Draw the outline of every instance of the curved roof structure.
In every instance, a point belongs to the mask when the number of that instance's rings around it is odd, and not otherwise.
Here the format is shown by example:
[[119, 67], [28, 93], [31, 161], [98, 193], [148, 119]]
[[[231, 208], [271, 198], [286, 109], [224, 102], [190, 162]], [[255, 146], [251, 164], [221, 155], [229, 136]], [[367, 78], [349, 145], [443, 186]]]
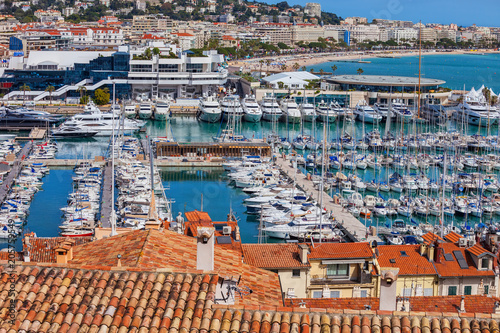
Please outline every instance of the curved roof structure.
[[[415, 86], [419, 84], [418, 77], [389, 76], [377, 75], [337, 75], [328, 78], [327, 80], [334, 83], [344, 84], [359, 85], [387, 86]], [[421, 78], [420, 86], [436, 86], [440, 85], [445, 84], [445, 81], [441, 80], [425, 78]]]

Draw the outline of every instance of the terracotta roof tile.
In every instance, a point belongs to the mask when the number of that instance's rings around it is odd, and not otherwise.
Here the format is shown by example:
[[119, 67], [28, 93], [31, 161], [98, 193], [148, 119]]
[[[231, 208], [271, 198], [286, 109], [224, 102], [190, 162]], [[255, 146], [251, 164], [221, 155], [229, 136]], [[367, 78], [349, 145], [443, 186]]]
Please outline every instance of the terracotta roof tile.
[[478, 257], [482, 257], [483, 255], [488, 254], [494, 257], [494, 254], [490, 252], [485, 249], [478, 243], [475, 244], [475, 245], [469, 248], [467, 248], [467, 251], [473, 254]]
[[454, 232], [450, 232], [450, 233], [444, 236], [444, 239], [452, 243], [458, 243], [459, 239], [463, 237], [462, 236]]
[[266, 269], [289, 268], [297, 268], [310, 267], [310, 264], [303, 264], [299, 257], [299, 244], [287, 244], [279, 243], [277, 244], [244, 244], [242, 245], [244, 261], [250, 265]]
[[310, 248], [310, 254], [307, 256], [311, 259], [332, 259], [355, 258], [372, 258], [373, 254], [369, 243], [365, 242], [363, 243], [324, 243]]
[[[187, 270], [196, 270], [196, 258], [197, 248], [196, 239], [169, 231], [147, 230], [138, 230], [73, 247], [73, 258], [69, 264], [85, 267], [93, 266], [102, 267], [112, 267], [117, 265], [117, 255], [121, 254], [121, 267], [136, 268], [142, 270], [165, 268], [175, 271], [185, 272]], [[219, 247], [215, 245], [215, 270], [222, 277], [227, 278], [240, 279], [240, 284], [253, 291], [245, 297], [246, 304], [265, 305], [279, 305], [281, 301], [281, 296], [279, 280], [277, 274], [242, 263], [241, 252]], [[242, 299], [238, 293], [237, 302]]]
[[383, 245], [378, 247], [379, 256], [377, 257], [380, 267], [385, 268], [390, 267], [399, 268], [399, 275], [432, 275], [437, 274], [433, 265], [425, 256], [420, 255], [419, 249], [419, 245]]
[[444, 241], [441, 237], [431, 232], [429, 232], [425, 234], [421, 237], [424, 239], [424, 243], [429, 244], [433, 243], [437, 240]]
[[[483, 270], [477, 269], [476, 265], [474, 261], [471, 256], [465, 248], [457, 246], [456, 244], [450, 243], [444, 243], [438, 244], [443, 248], [443, 252], [447, 254], [452, 254], [452, 260], [445, 260], [445, 258], [442, 258], [439, 263], [435, 262], [434, 264], [436, 268], [436, 270], [440, 277], [451, 277], [474, 276], [490, 276], [492, 277], [496, 274], [491, 270]], [[455, 253], [460, 252], [467, 264], [468, 268], [461, 268], [457, 260]], [[479, 249], [475, 250], [476, 251], [480, 251]], [[485, 252], [489, 253], [488, 251]]]
[[[285, 306], [294, 307], [301, 306], [310, 309], [329, 309], [336, 310], [365, 310], [368, 306], [373, 310], [379, 310], [379, 298], [310, 298], [302, 299], [296, 298], [294, 299], [285, 299]], [[451, 313], [456, 316], [460, 306], [462, 296], [422, 296], [418, 297], [409, 297], [410, 307], [411, 311], [422, 312], [428, 312]], [[476, 295], [464, 296], [465, 302], [465, 309], [471, 311], [479, 313], [494, 313], [495, 302], [500, 301], [500, 298]], [[400, 327], [409, 327], [409, 322], [403, 318], [400, 323], [396, 324]], [[353, 326], [359, 325], [359, 321], [354, 316], [350, 325]], [[366, 320], [360, 323], [366, 325]], [[394, 327], [394, 322], [388, 325]]]

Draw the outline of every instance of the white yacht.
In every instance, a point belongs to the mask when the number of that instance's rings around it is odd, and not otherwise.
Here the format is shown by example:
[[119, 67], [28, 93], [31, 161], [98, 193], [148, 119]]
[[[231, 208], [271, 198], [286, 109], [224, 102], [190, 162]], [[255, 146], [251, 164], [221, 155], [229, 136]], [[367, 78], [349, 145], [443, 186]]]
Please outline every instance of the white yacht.
[[124, 109], [124, 113], [125, 117], [130, 118], [136, 118], [137, 115], [136, 106], [135, 104], [130, 104], [132, 105], [126, 105]]
[[485, 126], [492, 125], [498, 123], [498, 115], [495, 108], [489, 107], [484, 103], [480, 102], [477, 98], [465, 97], [462, 103], [460, 103], [454, 115], [456, 119], [464, 120], [468, 122], [469, 124]]
[[218, 99], [214, 95], [204, 96], [204, 97], [200, 98], [200, 103], [198, 115], [198, 119], [205, 122], [214, 123], [220, 121], [222, 113]]
[[313, 122], [317, 116], [316, 114], [314, 105], [310, 103], [304, 103], [300, 105], [300, 109], [302, 116], [303, 121], [309, 122]]
[[221, 105], [223, 121], [229, 121], [229, 120], [233, 121], [233, 120], [237, 122], [240, 121], [244, 114], [238, 95], [227, 95], [222, 99]]
[[154, 115], [154, 119], [157, 120], [165, 120], [168, 116], [170, 111], [170, 107], [169, 103], [165, 100], [157, 100], [156, 103]]
[[152, 109], [151, 104], [147, 103], [141, 103], [139, 107], [139, 112], [138, 114], [140, 119], [150, 119], [152, 116]]
[[337, 114], [331, 109], [329, 104], [324, 102], [325, 101], [321, 101], [317, 106], [316, 111], [316, 113], [318, 117], [318, 121], [323, 122], [334, 123], [337, 118]]
[[398, 121], [402, 120], [405, 124], [406, 123], [411, 121], [413, 117], [413, 113], [408, 109], [407, 105], [398, 100], [394, 101], [390, 104], [390, 109], [391, 113]]
[[89, 105], [84, 110], [84, 112], [73, 116], [68, 119], [61, 125], [60, 129], [64, 130], [64, 127], [74, 127], [76, 126], [83, 131], [97, 131], [96, 136], [108, 136], [112, 135], [113, 123], [114, 122], [115, 131], [122, 130], [122, 128], [124, 133], [129, 135], [138, 131], [145, 125], [144, 121], [135, 120], [126, 118], [120, 120], [120, 114], [108, 112], [103, 113], [94, 105]]
[[263, 115], [262, 119], [268, 121], [274, 122], [278, 121], [281, 117], [283, 113], [278, 104], [275, 98], [270, 96], [265, 96], [267, 97], [264, 97], [261, 103], [261, 109], [263, 113]]
[[387, 104], [381, 103], [375, 103], [373, 108], [381, 115], [383, 119], [386, 119], [389, 115], [390, 114], [389, 107]]
[[283, 118], [285, 122], [292, 123], [299, 123], [301, 120], [301, 114], [298, 108], [298, 106], [294, 99], [289, 98], [287, 99], [283, 99], [281, 102], [281, 106], [283, 113]]
[[359, 101], [354, 110], [354, 114], [356, 115], [356, 119], [362, 122], [369, 123], [378, 123], [382, 120], [382, 116], [375, 111], [374, 109], [367, 105], [365, 101]]
[[255, 98], [255, 96], [247, 96], [242, 100], [242, 104], [244, 115], [244, 120], [248, 122], [251, 122], [255, 123], [260, 122], [260, 121], [262, 117], [262, 112]]

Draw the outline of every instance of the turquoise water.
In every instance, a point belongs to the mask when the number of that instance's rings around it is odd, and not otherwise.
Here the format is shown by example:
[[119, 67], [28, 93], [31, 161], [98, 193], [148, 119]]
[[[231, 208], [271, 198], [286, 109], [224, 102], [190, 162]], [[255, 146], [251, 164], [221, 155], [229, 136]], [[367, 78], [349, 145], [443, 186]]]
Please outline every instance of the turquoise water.
[[201, 210], [203, 196], [203, 211], [208, 212], [213, 221], [226, 221], [228, 213], [232, 210], [239, 220], [240, 232], [242, 241], [246, 243], [253, 243], [257, 242], [258, 228], [259, 223], [256, 216], [245, 214], [245, 207], [241, 204], [247, 196], [244, 192], [239, 189], [232, 186], [228, 186], [228, 182], [224, 175], [223, 169], [217, 168], [205, 168], [200, 170], [190, 169], [176, 169], [164, 168], [161, 173], [163, 184], [167, 189], [167, 196], [174, 198], [175, 202], [172, 205], [173, 215], [177, 216], [178, 212], [183, 212], [197, 210]]
[[[256, 216], [246, 215], [242, 201], [246, 196], [241, 190], [231, 187], [223, 176], [222, 170], [212, 169], [195, 170], [191, 169], [166, 169], [161, 171], [164, 184], [169, 187], [167, 196], [174, 199], [173, 213], [188, 211], [201, 208], [201, 193], [204, 198], [203, 208], [211, 215], [212, 219], [222, 221], [226, 219], [231, 208], [240, 220], [241, 235], [244, 242], [257, 242], [258, 222]], [[462, 89], [465, 81], [467, 90], [473, 86], [477, 88], [482, 84], [492, 87], [495, 92], [500, 92], [500, 81], [497, 76], [500, 72], [500, 55], [458, 55], [427, 55], [422, 58], [424, 77], [442, 79], [448, 82], [444, 86], [456, 89]], [[67, 196], [71, 189], [71, 178], [74, 172], [70, 169], [54, 169], [43, 179], [44, 185], [32, 202], [26, 228], [40, 236], [57, 236], [61, 219], [60, 208], [66, 205]], [[383, 74], [416, 76], [418, 72], [418, 57], [404, 57], [399, 59], [374, 58], [370, 64], [336, 62], [338, 69], [336, 74], [354, 74], [360, 66], [367, 74]], [[172, 121], [172, 132], [176, 140], [186, 142], [211, 142], [213, 138], [225, 125], [200, 123], [193, 117], [175, 117]], [[106, 155], [110, 138], [98, 137], [89, 139], [57, 140], [59, 148], [56, 158], [91, 158]], [[302, 133], [321, 138], [323, 123], [306, 123], [302, 129], [299, 124], [289, 124], [279, 123], [278, 128], [279, 136], [293, 138], [298, 134]], [[337, 122], [329, 125], [328, 136], [329, 141], [333, 141], [345, 131], [359, 138], [366, 132], [373, 130], [373, 124], [364, 126], [358, 122], [353, 124]], [[236, 130], [249, 138], [261, 138], [272, 131], [272, 126], [268, 121], [255, 124], [243, 123]], [[148, 135], [153, 137], [166, 135], [166, 123], [150, 121], [141, 137]], [[365, 171], [357, 170], [357, 174], [368, 180], [374, 178], [374, 171], [369, 168]], [[391, 220], [385, 218], [377, 219], [366, 221], [367, 225], [374, 224], [383, 225]], [[468, 134], [486, 134], [486, 129], [470, 126]], [[438, 129], [428, 125], [418, 125], [418, 132], [435, 131]], [[331, 63], [313, 66], [316, 71], [322, 68], [326, 71], [330, 71]], [[394, 134], [400, 135], [401, 126], [393, 123], [390, 129]], [[436, 179], [440, 173], [431, 169], [427, 172], [431, 179]], [[447, 127], [440, 130], [454, 130], [457, 126], [451, 121]], [[475, 223], [480, 220], [470, 216], [468, 223]], [[406, 125], [403, 129], [404, 133], [408, 133], [412, 126]], [[490, 132], [495, 135], [499, 133], [496, 126]], [[386, 175], [384, 168], [381, 172], [382, 181]], [[437, 219], [430, 217], [428, 221], [434, 224]], [[463, 218], [455, 221], [461, 224], [465, 222]], [[384, 133], [384, 123], [378, 128]], [[445, 223], [451, 223], [450, 218], [446, 218]], [[2, 242], [0, 248], [8, 246]], [[19, 240], [16, 248], [21, 249]]]
[[[483, 55], [469, 54], [464, 55], [424, 55], [422, 58], [422, 77], [426, 78], [439, 79], [446, 81], [443, 87], [448, 87], [452, 89], [462, 89], [465, 87], [468, 91], [473, 87], [478, 88], [482, 85], [492, 88], [497, 95], [500, 91], [500, 54], [487, 54]], [[363, 58], [363, 60], [368, 60], [372, 62], [370, 63], [329, 62], [308, 67], [307, 70], [312, 69], [317, 73], [321, 68], [326, 72], [332, 72], [331, 66], [336, 65], [338, 69], [336, 70], [335, 74], [356, 74], [357, 68], [362, 68], [365, 75], [396, 75], [403, 76], [418, 77], [418, 57], [414, 56], [398, 58]]]

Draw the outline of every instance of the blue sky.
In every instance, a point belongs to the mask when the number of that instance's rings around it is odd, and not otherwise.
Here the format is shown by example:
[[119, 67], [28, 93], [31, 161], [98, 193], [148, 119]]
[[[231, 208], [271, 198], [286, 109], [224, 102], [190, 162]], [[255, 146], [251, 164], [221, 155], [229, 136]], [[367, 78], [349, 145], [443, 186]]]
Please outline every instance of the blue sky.
[[[322, 6], [322, 10], [332, 12], [342, 17], [357, 16], [367, 17], [370, 21], [374, 18], [381, 18], [405, 20], [410, 20], [417, 23], [420, 19], [424, 23], [439, 23], [446, 24], [455, 23], [459, 25], [469, 26], [475, 23], [477, 26], [500, 26], [500, 19], [498, 15], [500, 8], [500, 1], [496, 0], [484, 0], [480, 2], [476, 2], [469, 0], [345, 0], [341, 1], [323, 0], [289, 0], [288, 3], [292, 5], [297, 4], [304, 6], [306, 2], [319, 2]], [[272, 3], [281, 2], [275, 0]]]

